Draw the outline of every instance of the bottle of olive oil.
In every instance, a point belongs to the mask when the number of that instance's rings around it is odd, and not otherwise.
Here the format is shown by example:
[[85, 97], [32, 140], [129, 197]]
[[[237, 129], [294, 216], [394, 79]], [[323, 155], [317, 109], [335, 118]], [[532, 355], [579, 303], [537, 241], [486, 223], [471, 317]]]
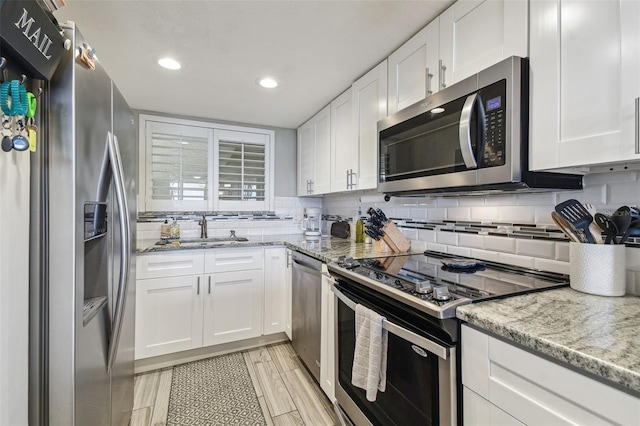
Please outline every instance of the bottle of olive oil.
[[355, 225], [356, 231], [356, 237], [355, 242], [357, 243], [361, 243], [365, 242], [364, 225], [360, 208], [359, 208], [357, 216], [356, 227]]

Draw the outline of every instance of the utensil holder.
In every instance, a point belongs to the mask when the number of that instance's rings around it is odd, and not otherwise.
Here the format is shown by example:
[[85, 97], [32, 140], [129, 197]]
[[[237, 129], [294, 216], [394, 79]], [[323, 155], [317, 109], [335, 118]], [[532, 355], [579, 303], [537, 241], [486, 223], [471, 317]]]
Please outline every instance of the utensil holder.
[[585, 293], [604, 296], [621, 296], [625, 295], [626, 265], [625, 245], [590, 244], [571, 242], [569, 247], [570, 263], [570, 288]]

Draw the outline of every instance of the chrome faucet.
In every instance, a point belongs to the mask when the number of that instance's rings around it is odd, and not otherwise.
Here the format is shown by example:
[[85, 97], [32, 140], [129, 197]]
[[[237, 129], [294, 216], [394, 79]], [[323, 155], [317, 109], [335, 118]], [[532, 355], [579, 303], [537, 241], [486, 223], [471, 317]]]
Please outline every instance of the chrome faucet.
[[205, 216], [203, 213], [202, 218], [198, 223], [199, 224], [201, 229], [201, 233], [200, 238], [208, 238], [207, 231], [207, 225], [206, 214]]

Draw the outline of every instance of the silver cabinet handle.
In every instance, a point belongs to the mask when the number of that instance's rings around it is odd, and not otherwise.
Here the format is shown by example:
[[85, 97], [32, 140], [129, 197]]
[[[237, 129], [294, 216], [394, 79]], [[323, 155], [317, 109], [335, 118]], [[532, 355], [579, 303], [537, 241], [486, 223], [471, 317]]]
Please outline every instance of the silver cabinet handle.
[[640, 154], [640, 98], [636, 98], [636, 154]]
[[208, 294], [211, 294], [211, 276], [209, 276], [208, 279]]
[[309, 188], [308, 194], [313, 194], [314, 191], [313, 190], [314, 181], [311, 179], [309, 180], [309, 184], [310, 190]]
[[121, 253], [121, 258], [119, 276], [119, 280], [113, 324], [112, 326], [107, 365], [109, 372], [113, 365], [117, 351], [121, 332], [129, 281], [129, 273], [131, 258], [131, 232], [128, 203], [124, 182], [124, 174], [120, 154], [117, 137], [108, 132], [106, 141], [110, 166], [112, 173], [115, 188], [116, 200], [120, 214], [120, 235], [121, 243], [120, 247]]
[[351, 173], [350, 170], [346, 170], [346, 189], [350, 189], [351, 184], [350, 173]]
[[197, 277], [197, 295], [201, 294], [200, 293], [200, 277]]
[[430, 70], [428, 66], [426, 69], [426, 86], [425, 84], [426, 92], [426, 96], [432, 95], [433, 93], [433, 91], [431, 89], [431, 82], [434, 74], [430, 73]]
[[439, 67], [440, 71], [439, 76], [439, 84], [441, 89], [443, 89], [447, 87], [446, 83], [445, 82], [445, 72], [447, 68], [443, 63], [443, 62], [440, 58], [439, 63]]
[[[461, 153], [465, 164], [468, 169], [473, 169], [477, 168], [477, 163], [472, 149], [471, 136], [471, 118], [474, 106], [478, 98], [478, 94], [474, 93], [467, 98], [463, 106], [460, 120], [459, 133], [459, 141]], [[483, 120], [483, 118], [478, 118], [479, 120]]]

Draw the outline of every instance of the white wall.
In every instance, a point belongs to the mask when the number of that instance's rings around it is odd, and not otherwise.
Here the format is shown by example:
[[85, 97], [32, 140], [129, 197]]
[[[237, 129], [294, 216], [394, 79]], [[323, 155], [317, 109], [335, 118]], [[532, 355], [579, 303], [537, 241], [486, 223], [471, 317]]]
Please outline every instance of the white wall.
[[[351, 218], [361, 204], [363, 215], [370, 206], [382, 209], [388, 217], [400, 219], [427, 220], [446, 220], [517, 223], [555, 226], [549, 214], [557, 203], [573, 198], [585, 203], [592, 203], [600, 213], [613, 213], [620, 205], [637, 206], [640, 202], [640, 172], [636, 171], [620, 172], [589, 175], [585, 177], [585, 188], [581, 191], [512, 195], [486, 196], [463, 196], [452, 198], [426, 197], [393, 197], [390, 202], [359, 203], [359, 194], [336, 195], [326, 196], [323, 202], [323, 213]], [[412, 241], [412, 249], [421, 250], [429, 249], [482, 259], [569, 274], [568, 242], [549, 241], [447, 232], [401, 228], [406, 237]], [[627, 248], [627, 293], [640, 294], [640, 248]]]
[[29, 246], [30, 153], [13, 151], [9, 153], [0, 152], [0, 425], [26, 425], [28, 421], [28, 362]]

